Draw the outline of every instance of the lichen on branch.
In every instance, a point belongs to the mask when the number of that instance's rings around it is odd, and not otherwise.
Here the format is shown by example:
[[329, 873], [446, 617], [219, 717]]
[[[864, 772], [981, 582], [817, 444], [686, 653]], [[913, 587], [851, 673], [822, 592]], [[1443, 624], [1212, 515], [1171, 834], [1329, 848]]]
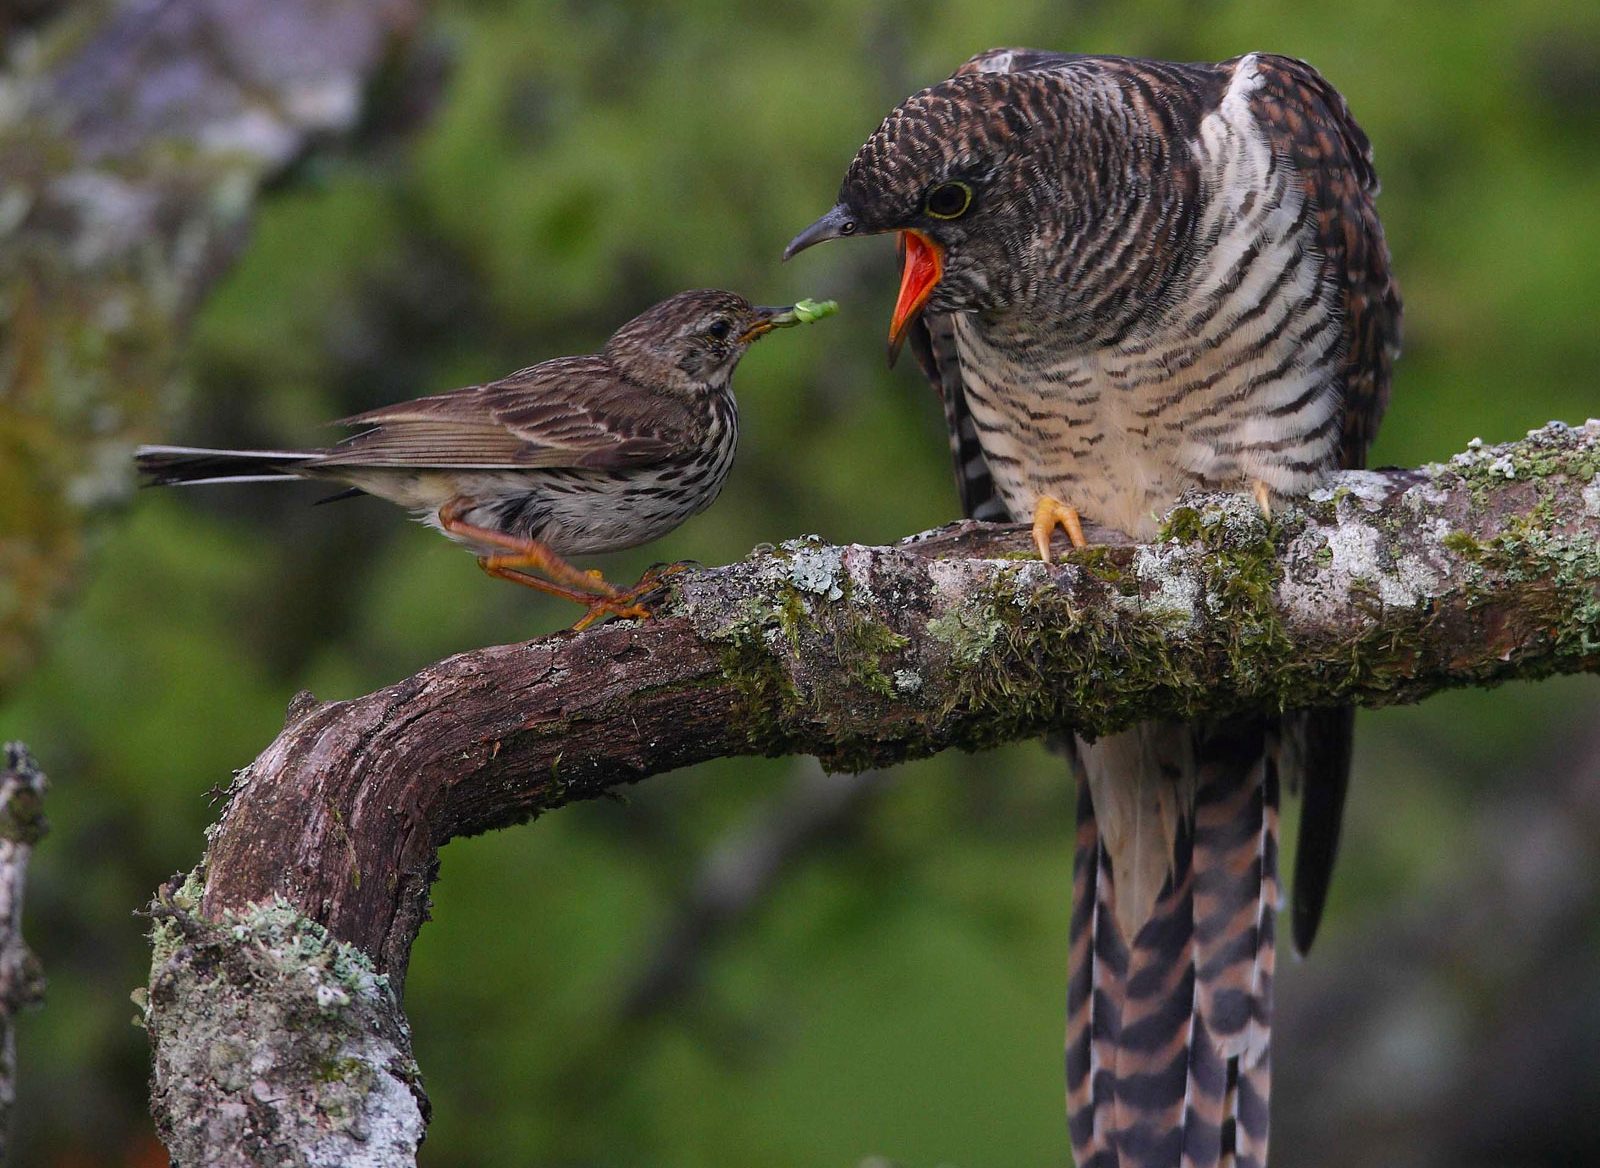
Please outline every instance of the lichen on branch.
[[413, 1161], [427, 1124], [428, 1106], [411, 1052], [409, 1028], [388, 980], [358, 948], [338, 941], [287, 903], [275, 899], [211, 922], [195, 915], [199, 883], [193, 873], [183, 884], [166, 888], [151, 909], [153, 958], [150, 988], [138, 1001], [155, 1055], [152, 1105], [163, 1140], [178, 1165], [295, 1164], [311, 1168], [367, 1168]]

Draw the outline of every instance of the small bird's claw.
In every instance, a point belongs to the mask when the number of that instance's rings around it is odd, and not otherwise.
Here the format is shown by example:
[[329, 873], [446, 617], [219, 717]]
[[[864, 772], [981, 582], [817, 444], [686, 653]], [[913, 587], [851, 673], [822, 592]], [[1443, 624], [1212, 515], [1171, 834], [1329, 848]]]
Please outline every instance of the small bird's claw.
[[687, 571], [689, 564], [682, 562], [656, 564], [647, 569], [636, 584], [625, 590], [614, 591], [608, 595], [597, 598], [587, 605], [588, 612], [572, 627], [581, 631], [597, 621], [608, 618], [648, 620], [653, 615], [644, 603], [666, 589], [667, 578]]
[[620, 597], [606, 597], [598, 598], [588, 606], [587, 611], [571, 628], [575, 631], [581, 631], [604, 619], [636, 619], [642, 621], [650, 619], [652, 614], [643, 604], [626, 602], [627, 593]]
[[691, 561], [677, 561], [673, 562], [658, 562], [650, 565], [641, 576], [639, 583], [643, 584], [647, 581], [661, 580], [674, 575], [680, 574], [698, 565]]

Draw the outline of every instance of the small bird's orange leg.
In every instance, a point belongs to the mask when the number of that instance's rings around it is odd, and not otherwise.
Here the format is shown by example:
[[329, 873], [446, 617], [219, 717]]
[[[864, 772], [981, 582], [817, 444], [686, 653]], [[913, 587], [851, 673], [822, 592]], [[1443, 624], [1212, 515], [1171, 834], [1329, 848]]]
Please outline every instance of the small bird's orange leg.
[[1049, 496], [1041, 496], [1037, 502], [1034, 514], [1032, 532], [1034, 544], [1045, 564], [1051, 562], [1050, 542], [1055, 527], [1060, 526], [1065, 530], [1074, 548], [1083, 548], [1088, 546], [1077, 509]]
[[606, 599], [593, 594], [565, 588], [541, 577], [495, 561], [499, 557], [479, 556], [478, 564], [486, 574], [531, 588], [585, 607], [598, 599]]
[[583, 571], [572, 565], [537, 540], [517, 537], [464, 521], [460, 514], [471, 505], [465, 500], [455, 499], [438, 510], [438, 522], [444, 531], [478, 544], [506, 549], [504, 553], [481, 557], [480, 565], [492, 575], [509, 578], [496, 569], [531, 569], [570, 589], [594, 595], [615, 596], [619, 591], [596, 571]]
[[615, 596], [600, 596], [568, 589], [540, 577], [497, 562], [501, 557], [479, 557], [479, 565], [489, 575], [525, 586], [581, 605], [587, 611], [572, 627], [580, 632], [596, 621], [608, 617], [647, 619], [652, 615], [643, 605], [633, 602], [633, 591]]
[[1252, 494], [1259, 507], [1264, 518], [1270, 523], [1272, 514], [1270, 488], [1265, 481], [1257, 479], [1252, 483]]

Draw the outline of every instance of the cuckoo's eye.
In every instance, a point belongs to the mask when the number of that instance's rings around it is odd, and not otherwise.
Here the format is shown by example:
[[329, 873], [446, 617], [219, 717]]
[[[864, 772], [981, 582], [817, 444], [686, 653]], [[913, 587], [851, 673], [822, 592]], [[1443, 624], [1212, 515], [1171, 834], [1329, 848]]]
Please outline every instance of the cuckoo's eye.
[[730, 335], [732, 327], [730, 322], [725, 319], [717, 319], [707, 329], [707, 335], [714, 341], [723, 341]]
[[972, 188], [965, 183], [958, 181], [948, 181], [933, 187], [928, 193], [925, 204], [926, 213], [933, 218], [947, 220], [959, 218], [969, 210], [973, 197]]

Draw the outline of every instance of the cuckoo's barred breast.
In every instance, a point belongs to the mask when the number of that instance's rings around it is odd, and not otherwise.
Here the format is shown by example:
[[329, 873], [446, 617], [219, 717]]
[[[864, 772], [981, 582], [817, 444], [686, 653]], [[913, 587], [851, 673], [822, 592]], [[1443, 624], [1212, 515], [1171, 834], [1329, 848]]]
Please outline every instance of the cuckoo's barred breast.
[[[1064, 291], [1039, 290], [1014, 311], [955, 314], [954, 326], [968, 407], [998, 493], [1016, 517], [1028, 516], [1040, 494], [1068, 500], [1089, 516], [1143, 539], [1153, 535], [1159, 514], [1189, 486], [1244, 489], [1261, 480], [1276, 494], [1303, 495], [1337, 465], [1343, 426], [1341, 370], [1350, 345], [1339, 283], [1327, 270], [1329, 258], [1318, 246], [1318, 213], [1292, 165], [1279, 155], [1254, 111], [1266, 80], [1248, 58], [1235, 71], [1216, 108], [1199, 119], [1186, 151], [1168, 142], [1162, 156], [1194, 173], [1194, 182], [1166, 185], [1196, 193], [1181, 215], [1153, 200], [1141, 214], [1136, 184], [1128, 189], [1131, 214], [1103, 217], [1103, 233], [1058, 262]], [[1161, 295], [1147, 301], [1142, 272], [1165, 272]], [[1064, 316], [1084, 318], [1071, 331], [1040, 327], [1041, 321]], [[1176, 240], [1159, 229], [1160, 214], [1186, 227]], [[1146, 251], [1175, 247], [1181, 256], [1151, 261]], [[1090, 63], [1061, 66], [1064, 83]], [[1144, 128], [1164, 132], [1179, 123], [1171, 119]], [[1146, 117], [1161, 107], [1152, 100], [1143, 107]]]

